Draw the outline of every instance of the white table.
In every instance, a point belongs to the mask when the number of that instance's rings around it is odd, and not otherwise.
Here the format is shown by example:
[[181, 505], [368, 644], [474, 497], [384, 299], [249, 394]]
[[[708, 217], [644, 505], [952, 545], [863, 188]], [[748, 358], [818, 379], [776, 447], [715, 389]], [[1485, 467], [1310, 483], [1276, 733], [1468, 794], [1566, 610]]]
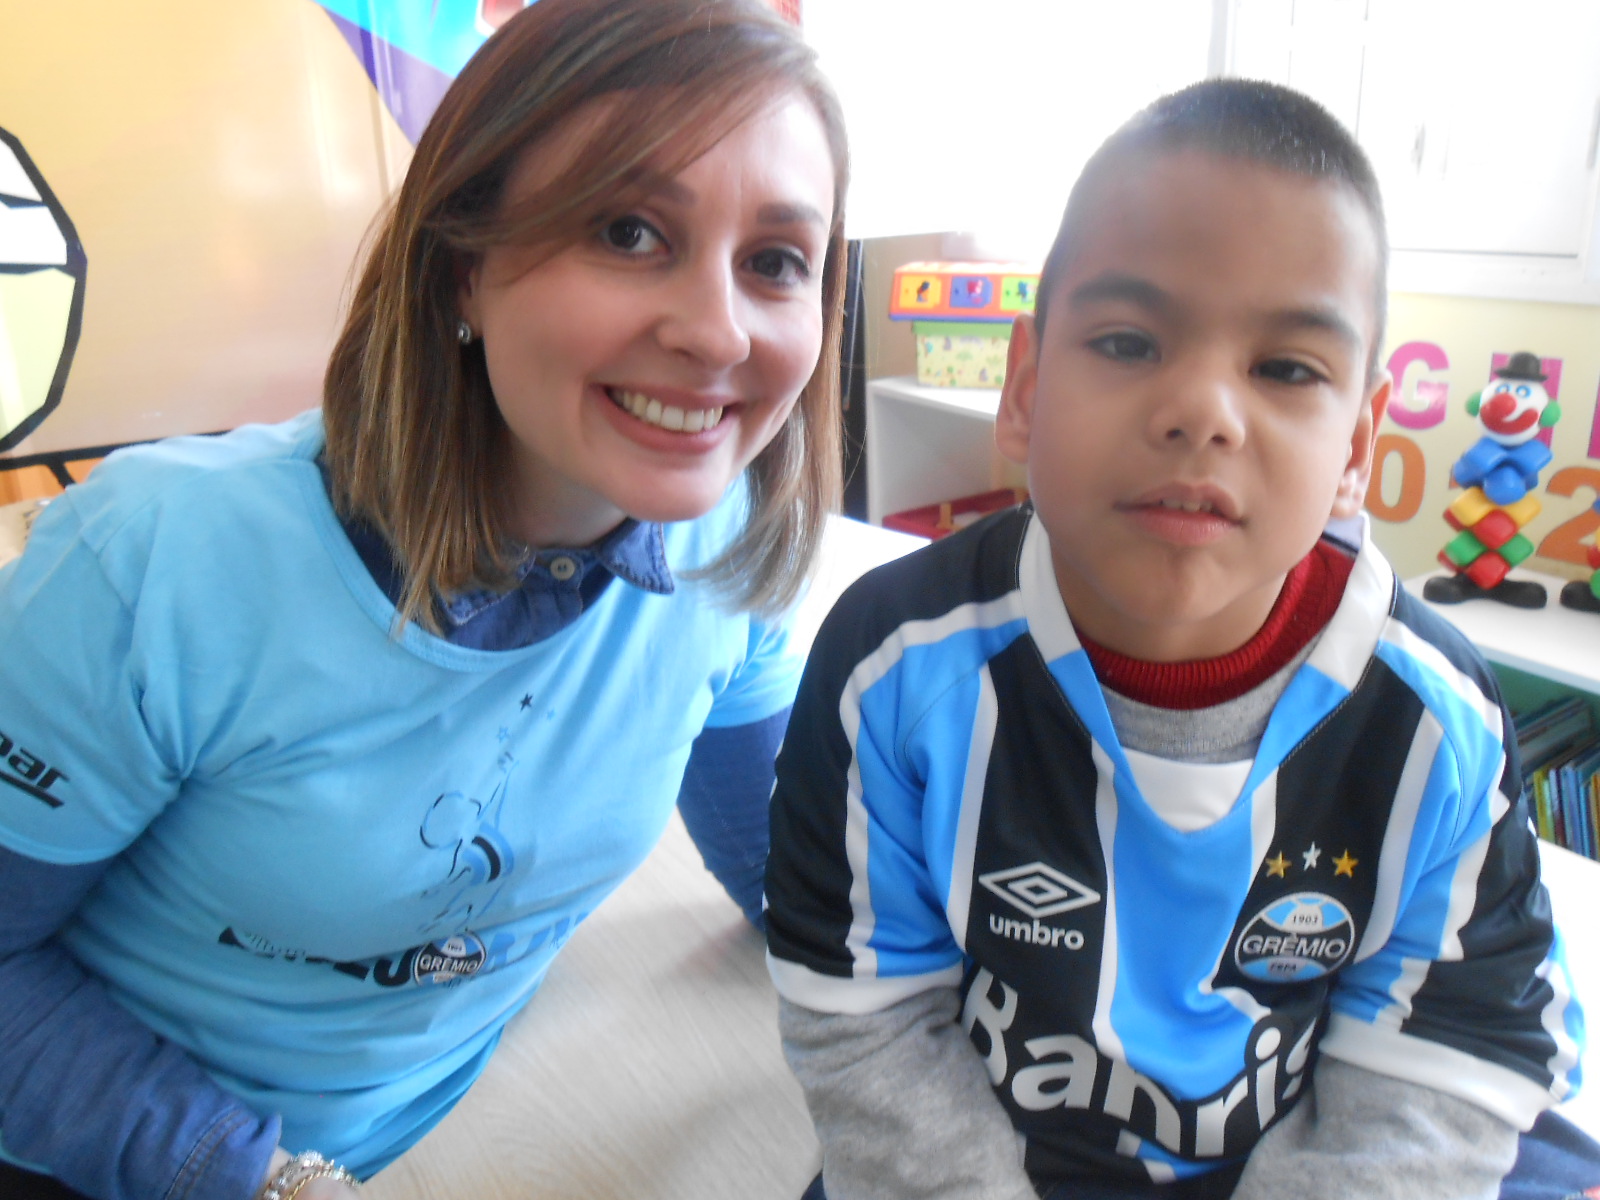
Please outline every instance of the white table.
[[[1549, 601], [1543, 609], [1520, 609], [1483, 598], [1450, 605], [1429, 604], [1433, 611], [1455, 624], [1489, 661], [1590, 693], [1600, 694], [1600, 615], [1566, 608], [1558, 603], [1565, 579], [1518, 568], [1514, 579], [1543, 584]], [[1405, 589], [1421, 599], [1428, 578], [1442, 577], [1440, 572], [1405, 580]]]

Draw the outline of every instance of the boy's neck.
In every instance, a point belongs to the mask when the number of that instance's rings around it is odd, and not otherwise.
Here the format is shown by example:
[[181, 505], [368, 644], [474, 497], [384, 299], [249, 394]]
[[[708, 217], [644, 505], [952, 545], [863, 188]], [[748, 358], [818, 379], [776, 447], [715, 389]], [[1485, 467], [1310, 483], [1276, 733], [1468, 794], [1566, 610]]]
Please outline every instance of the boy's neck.
[[1100, 646], [1079, 632], [1079, 637], [1103, 687], [1141, 703], [1172, 709], [1197, 709], [1223, 703], [1248, 693], [1290, 662], [1329, 622], [1341, 599], [1354, 560], [1324, 539], [1290, 571], [1265, 622], [1253, 637], [1234, 651], [1217, 657], [1176, 662], [1152, 662], [1134, 658]]

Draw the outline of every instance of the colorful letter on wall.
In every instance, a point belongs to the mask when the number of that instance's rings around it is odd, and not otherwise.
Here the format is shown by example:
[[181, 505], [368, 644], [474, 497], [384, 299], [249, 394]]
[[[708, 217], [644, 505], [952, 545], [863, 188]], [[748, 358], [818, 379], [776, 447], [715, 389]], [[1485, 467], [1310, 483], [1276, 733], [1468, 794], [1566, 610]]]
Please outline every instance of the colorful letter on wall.
[[1410, 430], [1422, 430], [1438, 425], [1444, 420], [1448, 398], [1448, 384], [1439, 380], [1417, 379], [1414, 392], [1418, 407], [1406, 404], [1405, 381], [1408, 368], [1416, 362], [1433, 371], [1441, 371], [1449, 368], [1449, 358], [1441, 347], [1431, 342], [1411, 341], [1400, 346], [1390, 356], [1387, 367], [1393, 379], [1393, 399], [1387, 412], [1397, 425]]

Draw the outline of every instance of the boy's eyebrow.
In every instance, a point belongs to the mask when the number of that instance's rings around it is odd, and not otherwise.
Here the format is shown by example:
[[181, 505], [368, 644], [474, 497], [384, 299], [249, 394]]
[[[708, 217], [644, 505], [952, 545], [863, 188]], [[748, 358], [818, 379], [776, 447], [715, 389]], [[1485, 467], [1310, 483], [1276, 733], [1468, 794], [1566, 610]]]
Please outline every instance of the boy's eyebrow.
[[[1172, 297], [1157, 285], [1141, 277], [1115, 272], [1109, 272], [1077, 286], [1068, 294], [1068, 302], [1075, 307], [1110, 301], [1124, 301], [1155, 312], [1167, 312], [1175, 305]], [[1364, 346], [1364, 336], [1336, 305], [1314, 305], [1286, 309], [1272, 313], [1267, 322], [1270, 327], [1281, 330], [1313, 329], [1330, 333], [1359, 352]]]
[[1329, 305], [1290, 309], [1273, 314], [1269, 322], [1272, 327], [1288, 330], [1309, 329], [1331, 333], [1344, 342], [1352, 349], [1359, 351], [1364, 348], [1364, 337], [1355, 325], [1350, 322], [1338, 308]]
[[1126, 301], [1144, 308], [1161, 311], [1171, 307], [1171, 299], [1165, 291], [1149, 281], [1139, 277], [1116, 272], [1108, 272], [1076, 287], [1069, 293], [1068, 303], [1076, 307], [1107, 301]]

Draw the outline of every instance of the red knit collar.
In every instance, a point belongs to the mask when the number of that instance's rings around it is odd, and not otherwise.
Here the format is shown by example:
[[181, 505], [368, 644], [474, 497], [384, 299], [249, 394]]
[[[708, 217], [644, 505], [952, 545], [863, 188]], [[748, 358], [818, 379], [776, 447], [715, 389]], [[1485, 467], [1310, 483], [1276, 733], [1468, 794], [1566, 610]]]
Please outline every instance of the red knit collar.
[[1161, 708], [1188, 710], [1214, 706], [1242, 696], [1283, 668], [1328, 624], [1339, 604], [1355, 560], [1327, 540], [1321, 540], [1307, 556], [1291, 570], [1263, 626], [1249, 641], [1232, 652], [1215, 658], [1166, 663], [1145, 662], [1100, 646], [1078, 633], [1101, 685], [1135, 701]]

